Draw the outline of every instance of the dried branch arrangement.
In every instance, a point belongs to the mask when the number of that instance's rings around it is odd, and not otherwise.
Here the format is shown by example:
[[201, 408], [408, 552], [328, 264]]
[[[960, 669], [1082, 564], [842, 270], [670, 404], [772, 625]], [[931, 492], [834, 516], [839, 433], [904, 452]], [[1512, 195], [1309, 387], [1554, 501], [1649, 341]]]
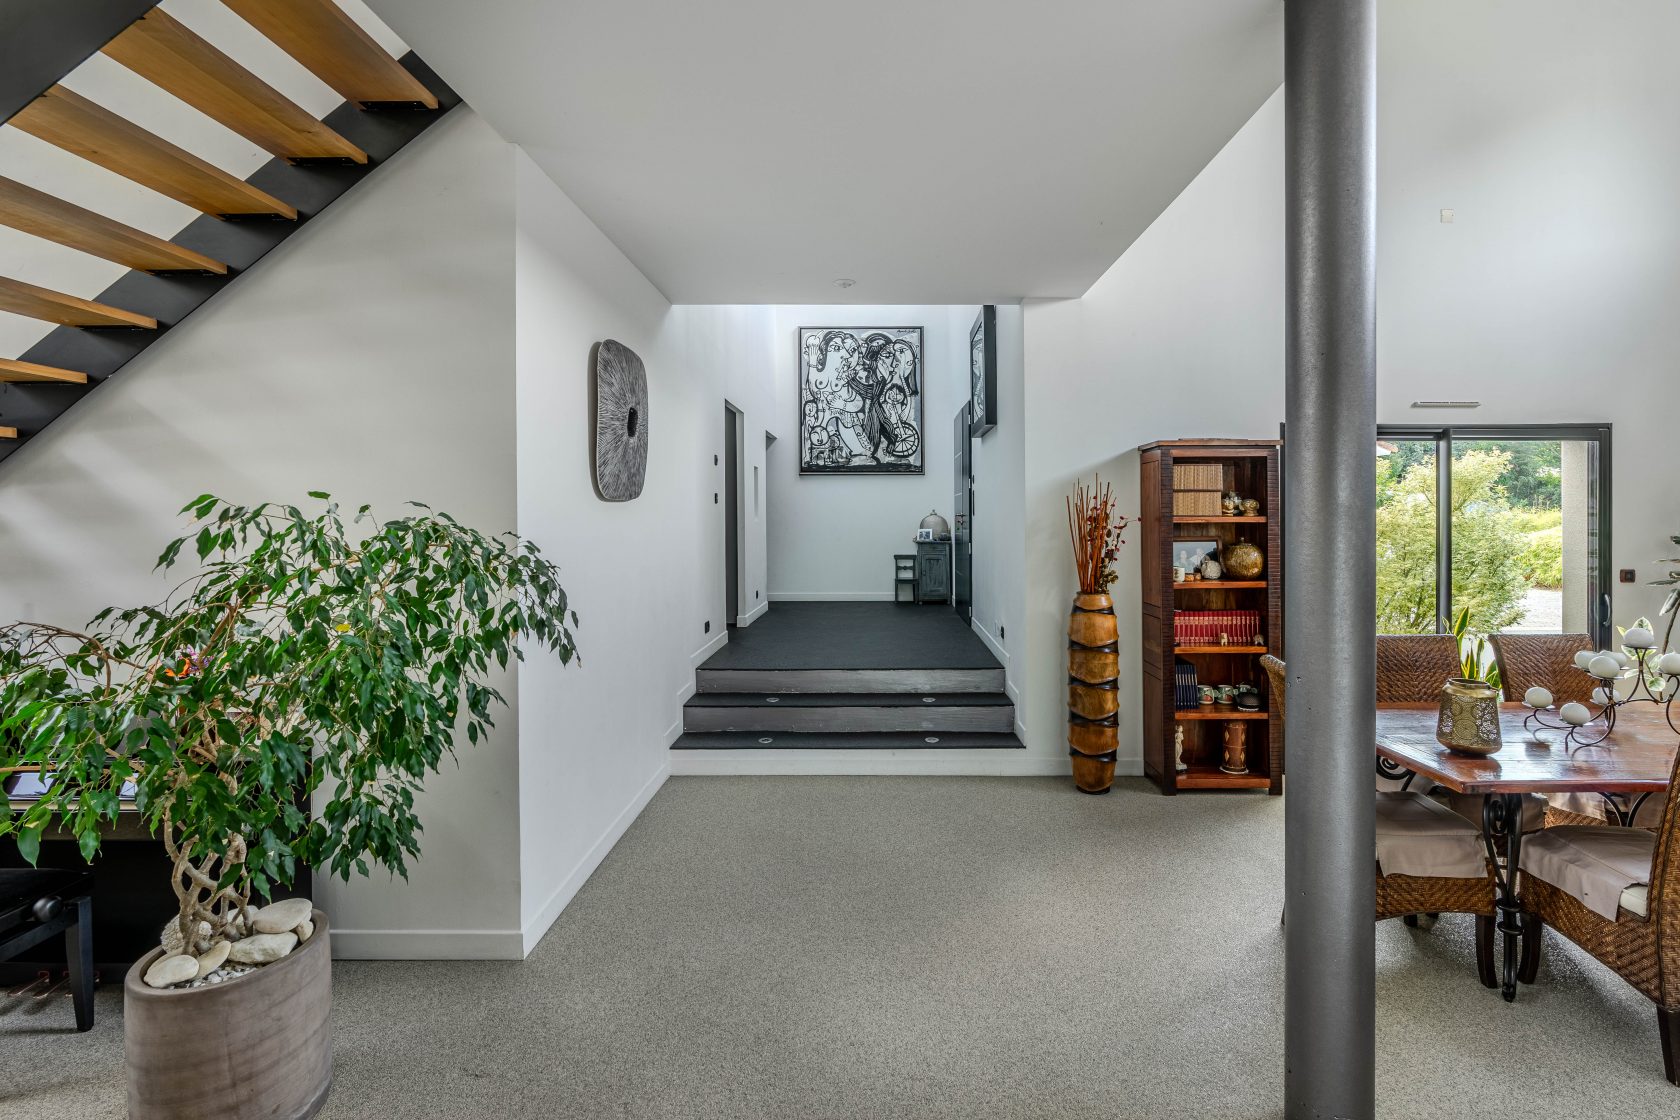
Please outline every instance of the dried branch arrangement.
[[1084, 594], [1107, 593], [1109, 587], [1117, 578], [1115, 567], [1126, 530], [1131, 526], [1131, 519], [1117, 513], [1112, 487], [1094, 475], [1092, 484], [1077, 483], [1073, 495], [1067, 499], [1067, 516], [1080, 592]]

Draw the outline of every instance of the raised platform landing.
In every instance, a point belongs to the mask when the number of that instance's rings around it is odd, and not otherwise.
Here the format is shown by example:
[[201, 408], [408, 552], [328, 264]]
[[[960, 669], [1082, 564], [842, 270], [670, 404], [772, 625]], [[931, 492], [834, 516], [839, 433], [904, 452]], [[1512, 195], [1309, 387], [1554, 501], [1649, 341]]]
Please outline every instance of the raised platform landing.
[[887, 603], [796, 602], [775, 604], [756, 624], [732, 632], [730, 642], [697, 670], [697, 694], [685, 705], [684, 730], [672, 749], [836, 749], [1021, 748], [1014, 731], [1014, 706], [1005, 694], [1005, 671], [978, 636], [949, 607]]

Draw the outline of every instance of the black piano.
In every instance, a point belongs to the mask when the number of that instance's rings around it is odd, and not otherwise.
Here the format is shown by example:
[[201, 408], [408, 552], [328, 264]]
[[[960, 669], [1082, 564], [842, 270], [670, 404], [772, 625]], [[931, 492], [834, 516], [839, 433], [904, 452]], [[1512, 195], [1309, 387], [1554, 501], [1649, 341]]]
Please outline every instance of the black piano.
[[0, 869], [0, 962], [13, 959], [62, 934], [78, 1032], [90, 1030], [93, 1025], [94, 968], [92, 930], [93, 875], [88, 871]]

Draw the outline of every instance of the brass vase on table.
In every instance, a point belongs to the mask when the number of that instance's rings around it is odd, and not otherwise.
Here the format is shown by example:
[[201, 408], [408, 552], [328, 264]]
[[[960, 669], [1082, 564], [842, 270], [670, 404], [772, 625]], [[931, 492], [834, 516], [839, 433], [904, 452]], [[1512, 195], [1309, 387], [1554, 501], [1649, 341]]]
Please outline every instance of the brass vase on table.
[[1496, 753], [1503, 743], [1499, 718], [1500, 692], [1488, 682], [1467, 678], [1450, 678], [1442, 687], [1437, 730], [1437, 741], [1450, 750], [1467, 755], [1484, 756]]
[[1081, 594], [1076, 595], [1068, 625], [1068, 694], [1069, 714], [1068, 735], [1070, 762], [1076, 786], [1081, 792], [1096, 794], [1108, 793], [1113, 781], [1118, 744], [1119, 676], [1118, 630], [1112, 597], [1105, 593]]

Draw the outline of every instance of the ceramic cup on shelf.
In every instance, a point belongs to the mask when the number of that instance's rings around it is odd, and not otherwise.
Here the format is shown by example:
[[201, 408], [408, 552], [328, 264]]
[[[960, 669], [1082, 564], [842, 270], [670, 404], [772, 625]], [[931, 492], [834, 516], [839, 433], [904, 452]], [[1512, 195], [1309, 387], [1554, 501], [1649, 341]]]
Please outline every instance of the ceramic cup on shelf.
[[1199, 699], [1200, 704], [1205, 705], [1213, 705], [1216, 701], [1216, 688], [1204, 685], [1198, 687]]

